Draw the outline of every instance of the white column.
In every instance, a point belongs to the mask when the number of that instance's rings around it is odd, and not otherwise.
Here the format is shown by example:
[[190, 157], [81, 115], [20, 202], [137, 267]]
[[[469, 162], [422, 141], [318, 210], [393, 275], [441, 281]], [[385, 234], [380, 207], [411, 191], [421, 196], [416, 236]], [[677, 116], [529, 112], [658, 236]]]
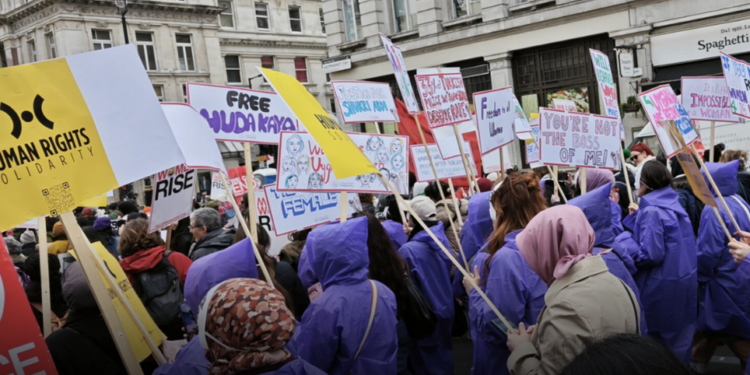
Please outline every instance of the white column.
[[417, 17], [418, 21], [419, 36], [422, 37], [436, 34], [442, 31], [443, 11], [442, 12], [443, 1], [439, 0], [417, 0], [418, 13]]
[[385, 18], [386, 20], [384, 5], [382, 0], [359, 0], [361, 14], [362, 28], [362, 34], [361, 38], [365, 38], [367, 42], [366, 48], [370, 48], [379, 47], [381, 43], [379, 35], [380, 32], [386, 32], [385, 25]]

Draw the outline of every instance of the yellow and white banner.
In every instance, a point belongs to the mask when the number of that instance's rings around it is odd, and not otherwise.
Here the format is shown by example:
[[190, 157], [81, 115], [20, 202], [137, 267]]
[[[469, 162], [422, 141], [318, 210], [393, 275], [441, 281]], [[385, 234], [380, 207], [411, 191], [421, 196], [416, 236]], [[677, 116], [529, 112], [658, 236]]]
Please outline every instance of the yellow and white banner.
[[0, 78], [0, 188], [0, 194], [12, 203], [7, 205], [0, 216], [0, 229], [6, 230], [31, 218], [48, 214], [55, 215], [71, 210], [88, 199], [179, 164], [185, 161], [154, 92], [153, 88], [133, 44], [64, 58], [3, 69]]

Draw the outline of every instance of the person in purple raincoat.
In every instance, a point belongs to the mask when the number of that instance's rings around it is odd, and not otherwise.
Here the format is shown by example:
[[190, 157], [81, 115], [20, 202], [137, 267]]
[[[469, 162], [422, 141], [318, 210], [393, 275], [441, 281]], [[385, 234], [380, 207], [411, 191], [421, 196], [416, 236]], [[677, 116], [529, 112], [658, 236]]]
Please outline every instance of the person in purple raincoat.
[[[461, 244], [467, 259], [472, 263], [472, 258], [476, 256], [485, 244], [493, 230], [493, 226], [492, 219], [489, 215], [490, 199], [493, 191], [489, 191], [476, 194], [474, 194], [469, 201], [468, 210], [468, 217], [460, 233]], [[463, 284], [463, 273], [456, 272], [452, 281], [453, 293], [455, 298], [463, 299], [466, 294]]]
[[[610, 184], [610, 187], [614, 187], [615, 183], [615, 178], [612, 171], [604, 169], [593, 169], [589, 168], [586, 174], [587, 191], [592, 191], [606, 184]], [[611, 199], [607, 199], [612, 213], [611, 218], [611, 229], [615, 237], [625, 231], [620, 221], [622, 211], [618, 203]], [[580, 187], [575, 190], [580, 194]]]
[[[524, 173], [508, 177], [498, 189], [492, 193], [491, 203], [495, 209], [497, 217], [495, 228], [485, 249], [476, 256], [472, 265], [476, 281], [505, 318], [516, 325], [522, 322], [528, 326], [535, 324], [538, 316], [545, 304], [544, 297], [547, 287], [526, 262], [516, 246], [515, 238], [536, 214], [546, 209], [546, 202], [541, 193], [541, 188], [538, 178], [532, 173]], [[507, 337], [495, 324], [497, 316], [468, 281], [464, 279], [464, 285], [470, 297], [470, 326], [474, 348], [474, 356], [472, 375], [509, 374], [507, 363], [510, 352], [507, 346]]]
[[580, 196], [570, 200], [567, 204], [580, 208], [584, 213], [589, 223], [595, 232], [595, 244], [591, 254], [597, 255], [601, 254], [610, 272], [621, 280], [633, 291], [641, 308], [641, 320], [640, 329], [643, 336], [647, 335], [647, 327], [638, 287], [634, 280], [630, 269], [636, 270], [633, 261], [628, 254], [620, 249], [613, 249], [616, 230], [611, 220], [612, 210], [603, 209], [607, 206], [607, 201], [611, 202], [610, 195], [612, 184], [608, 182]]
[[399, 249], [403, 244], [407, 242], [408, 238], [404, 231], [404, 226], [399, 222], [391, 220], [387, 220], [380, 222], [388, 234], [394, 249]]
[[[316, 278], [321, 282], [323, 292], [308, 308], [304, 314], [299, 331], [288, 345], [291, 353], [309, 362], [330, 375], [363, 374], [397, 374], [397, 305], [393, 292], [380, 282], [367, 280], [369, 262], [367, 242], [368, 232], [368, 221], [365, 216], [340, 223], [333, 223], [317, 227], [309, 234], [303, 253]], [[374, 315], [372, 321], [370, 317], [374, 308]], [[378, 297], [373, 304], [373, 296]]]
[[[258, 274], [255, 257], [252, 248], [252, 242], [247, 239], [220, 251], [210, 254], [195, 261], [189, 268], [184, 289], [184, 297], [195, 318], [197, 318], [200, 303], [208, 291], [225, 280], [233, 278], [258, 278]], [[205, 351], [201, 346], [199, 339], [196, 335], [178, 353], [173, 364], [165, 364], [157, 368], [153, 375], [208, 375], [207, 367], [210, 363], [204, 356]]]
[[[735, 262], [739, 265], [734, 275], [734, 278], [738, 285], [750, 285], [750, 260], [747, 255], [750, 253], [750, 233], [744, 231], [740, 233], [742, 242], [733, 239], [729, 244], [730, 252], [733, 257]], [[745, 374], [750, 374], [750, 358], [748, 358], [746, 367]]]
[[624, 220], [624, 224], [634, 232], [624, 232], [615, 238], [614, 249], [619, 255], [628, 252], [638, 270], [634, 277], [639, 290], [648, 329], [648, 336], [667, 345], [683, 362], [689, 363], [690, 359], [697, 318], [697, 250], [690, 220], [678, 201], [677, 193], [671, 187], [671, 176], [665, 166], [655, 161], [647, 161], [641, 170], [637, 193], [641, 198], [640, 208]]
[[[693, 363], [699, 368], [704, 368], [710, 360], [717, 345], [722, 341], [740, 358], [744, 369], [746, 359], [750, 353], [750, 286], [738, 283], [734, 276], [738, 268], [728, 247], [729, 241], [711, 206], [706, 206], [701, 215], [697, 241], [698, 249], [698, 275], [701, 288], [698, 330], [701, 334], [696, 337], [692, 358]], [[728, 163], [706, 163], [706, 168], [713, 178], [731, 213], [743, 231], [750, 231], [750, 207], [737, 193], [737, 173], [739, 161], [736, 160]], [[723, 206], [719, 203], [718, 208], [725, 226], [733, 233], [736, 229]], [[703, 170], [704, 177], [707, 172]]]
[[[452, 375], [454, 370], [451, 335], [454, 316], [454, 305], [451, 291], [450, 274], [452, 263], [445, 254], [416, 220], [410, 219], [410, 224], [413, 228], [408, 242], [401, 247], [398, 252], [407, 264], [411, 280], [424, 296], [429, 303], [438, 319], [438, 324], [432, 335], [420, 340], [412, 340], [409, 356], [412, 372], [418, 375]], [[442, 223], [437, 221], [435, 204], [428, 197], [415, 197], [411, 203], [411, 207], [419, 217], [429, 228], [441, 242], [444, 247], [450, 251], [450, 245], [444, 231]]]

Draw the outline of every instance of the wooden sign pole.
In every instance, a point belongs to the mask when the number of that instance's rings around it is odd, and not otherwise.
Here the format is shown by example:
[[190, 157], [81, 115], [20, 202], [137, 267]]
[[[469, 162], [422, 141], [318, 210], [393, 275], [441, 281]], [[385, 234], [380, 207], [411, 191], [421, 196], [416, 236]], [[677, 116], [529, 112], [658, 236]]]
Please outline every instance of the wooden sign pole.
[[82, 269], [101, 312], [106, 322], [112, 338], [129, 375], [143, 375], [142, 370], [127, 337], [108, 292], [103, 283], [93, 257], [93, 248], [78, 225], [73, 212], [66, 212], [59, 216], [62, 222], [68, 238], [77, 255]]
[[[254, 176], [251, 157], [251, 144], [246, 142], [244, 144], [244, 151], [246, 175], [248, 195], [248, 212], [250, 232], [250, 237], [255, 244], [257, 244], [257, 217], [256, 219], [257, 213], [255, 207], [255, 195]], [[236, 209], [235, 209], [240, 220], [238, 221], [243, 221], [242, 212]], [[230, 201], [234, 201], [233, 197]]]
[[[557, 181], [558, 177], [558, 166], [554, 166], [552, 167], [552, 171], [550, 174], [550, 178], [556, 181]], [[553, 183], [554, 187], [554, 196], [559, 199], [559, 194], [558, 183]]]
[[581, 189], [581, 195], [586, 194], [587, 190], [587, 177], [586, 168], [581, 167], [580, 170], [579, 181], [579, 185]]
[[340, 222], [343, 223], [347, 221], [347, 211], [348, 199], [347, 192], [343, 190], [340, 194], [341, 203]]
[[[405, 216], [404, 211], [401, 209], [399, 209], [399, 212], [403, 226], [405, 230], [408, 230], [408, 223]], [[375, 125], [376, 133], [380, 135], [381, 134], [379, 124], [380, 123], [376, 122], [373, 124]]]
[[172, 225], [171, 225], [167, 228], [166, 243], [166, 249], [169, 250], [170, 250], [170, 246], [173, 232]]
[[[455, 211], [456, 211], [457, 219], [461, 228], [463, 228], [463, 221], [459, 204], [459, 202], [456, 196], [456, 192], [453, 184], [452, 179], [448, 179]], [[460, 240], [460, 236], [456, 234], [455, 226], [451, 222], [451, 227], [453, 227], [453, 232], [455, 237], [458, 241], [459, 251], [466, 266], [467, 272], [470, 272], [470, 266], [468, 262]]]
[[[465, 153], [463, 146], [463, 138], [459, 132], [457, 124], [452, 125], [461, 156], [462, 160], [465, 170], [467, 178], [467, 183], [475, 185], [473, 190], [478, 191], [478, 187], [476, 183], [476, 179], [472, 179], [472, 176], [474, 176], [474, 173], [468, 160]], [[502, 151], [501, 153], [501, 161], [502, 159]], [[502, 169], [502, 163], [501, 166]]]
[[626, 183], [627, 192], [628, 194], [629, 204], [632, 205], [634, 204], [632, 190], [630, 182], [629, 175], [625, 158], [624, 157], [624, 153], [622, 147], [620, 149], [620, 157], [622, 165], [621, 170], [621, 171], [624, 175]]
[[[548, 165], [546, 166], [548, 170], [548, 171], [552, 178], [551, 178], [557, 190], [561, 191], [562, 192], [557, 176], [556, 170], [556, 168], [554, 172], [552, 168]], [[535, 143], [539, 149], [541, 149], [539, 144], [532, 131], [531, 135], [530, 133], [533, 143]], [[563, 193], [560, 195], [565, 203], [567, 203], [567, 199], [566, 195]]]
[[504, 181], [505, 179], [505, 171], [503, 151], [503, 146], [501, 146], [499, 150], [500, 156], [499, 155], [500, 163], [500, 175], [501, 181]]
[[[711, 121], [710, 134], [710, 143], [709, 147], [710, 153], [710, 161], [713, 162], [718, 162], [718, 161], [715, 156], [714, 148], [715, 136], [715, 121]], [[697, 129], [697, 124], [696, 127]]]
[[[252, 232], [248, 227], [248, 223], [243, 219], [239, 221], [246, 235], [254, 242], [252, 247], [257, 260], [257, 264], [259, 265], [266, 280], [269, 280], [269, 284], [273, 287], [272, 279], [269, 274], [262, 257], [258, 249], [257, 243], [257, 239], [253, 239], [251, 236]], [[228, 200], [235, 210], [237, 212], [241, 213], [240, 209], [230, 188], [229, 187], [227, 179], [223, 173], [219, 172], [220, 177], [225, 187], [228, 196]], [[249, 202], [249, 210], [254, 213], [255, 209], [254, 198]], [[248, 189], [249, 192], [252, 189]]]
[[49, 270], [49, 263], [47, 245], [47, 238], [46, 219], [44, 215], [38, 219], [38, 227], [39, 247], [41, 280], [43, 327], [43, 334], [45, 338], [51, 334], [51, 308], [50, 293]]
[[729, 216], [737, 232], [739, 232], [742, 230], [730, 210], [723, 196], [720, 192], [715, 182], [710, 173], [707, 169], [703, 161], [701, 156], [693, 145], [690, 148], [700, 163], [701, 167], [705, 172], [705, 174], [726, 212]]

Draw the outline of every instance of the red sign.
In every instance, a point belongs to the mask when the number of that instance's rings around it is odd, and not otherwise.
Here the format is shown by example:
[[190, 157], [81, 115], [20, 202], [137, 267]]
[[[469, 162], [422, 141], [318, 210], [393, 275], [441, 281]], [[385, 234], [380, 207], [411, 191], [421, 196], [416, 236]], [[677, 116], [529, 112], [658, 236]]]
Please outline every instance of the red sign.
[[[246, 175], [246, 168], [243, 166], [226, 171], [228, 172], [230, 189], [237, 200], [237, 202], [240, 202], [245, 194], [248, 192], [248, 187]], [[253, 178], [253, 186], [255, 191], [260, 188], [259, 186], [260, 182], [257, 178]]]
[[0, 241], [0, 331], [2, 335], [0, 342], [0, 374], [39, 374], [56, 375], [57, 372], [37, 323], [6, 248], [4, 241]]

